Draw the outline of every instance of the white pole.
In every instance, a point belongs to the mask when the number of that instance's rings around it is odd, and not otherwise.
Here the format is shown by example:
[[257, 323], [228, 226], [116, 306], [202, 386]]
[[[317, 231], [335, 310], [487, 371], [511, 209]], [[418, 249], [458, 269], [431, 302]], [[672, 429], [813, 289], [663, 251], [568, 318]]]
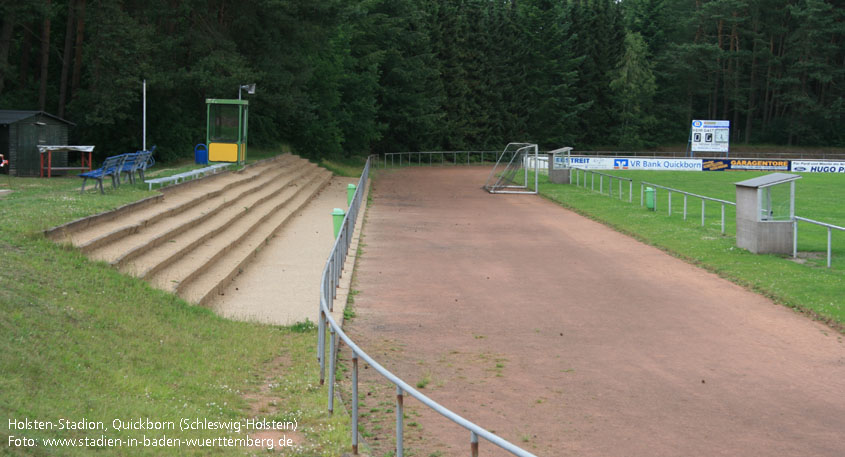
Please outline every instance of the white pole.
[[143, 112], [142, 141], [142, 150], [146, 151], [146, 81], [144, 78], [143, 83], [142, 97], [143, 101], [142, 103], [143, 107]]

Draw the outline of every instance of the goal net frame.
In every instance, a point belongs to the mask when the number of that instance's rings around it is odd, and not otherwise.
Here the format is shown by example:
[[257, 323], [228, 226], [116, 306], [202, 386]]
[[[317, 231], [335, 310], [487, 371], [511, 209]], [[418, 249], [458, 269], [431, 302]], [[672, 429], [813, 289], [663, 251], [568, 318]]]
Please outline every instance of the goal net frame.
[[[499, 156], [496, 163], [490, 173], [484, 187], [489, 193], [506, 194], [538, 194], [539, 174], [539, 149], [537, 144], [527, 143], [509, 143]], [[527, 165], [532, 157], [534, 176], [533, 191], [529, 186], [529, 169]], [[521, 183], [518, 181], [520, 177], [521, 174]]]

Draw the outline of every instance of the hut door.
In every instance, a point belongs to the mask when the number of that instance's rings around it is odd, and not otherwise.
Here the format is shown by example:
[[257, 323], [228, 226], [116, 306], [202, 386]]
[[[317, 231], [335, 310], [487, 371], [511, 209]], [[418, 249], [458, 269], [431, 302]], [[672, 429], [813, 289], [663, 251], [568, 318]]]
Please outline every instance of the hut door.
[[18, 123], [18, 137], [16, 159], [15, 170], [16, 176], [39, 176], [39, 155], [36, 146], [38, 139], [38, 128], [35, 124], [27, 123]]

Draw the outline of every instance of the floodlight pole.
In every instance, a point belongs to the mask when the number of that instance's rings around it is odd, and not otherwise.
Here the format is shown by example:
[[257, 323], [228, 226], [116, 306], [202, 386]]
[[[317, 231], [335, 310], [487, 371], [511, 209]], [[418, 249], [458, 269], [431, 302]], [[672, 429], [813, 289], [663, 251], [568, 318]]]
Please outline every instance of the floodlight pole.
[[244, 85], [239, 85], [238, 97], [238, 101], [242, 99], [242, 89], [247, 89], [247, 90], [249, 94], [253, 94], [254, 92], [254, 88], [255, 84], [246, 84]]
[[142, 113], [142, 150], [146, 151], [146, 81], [144, 78], [142, 88], [142, 101], [143, 99], [142, 106], [143, 104]]

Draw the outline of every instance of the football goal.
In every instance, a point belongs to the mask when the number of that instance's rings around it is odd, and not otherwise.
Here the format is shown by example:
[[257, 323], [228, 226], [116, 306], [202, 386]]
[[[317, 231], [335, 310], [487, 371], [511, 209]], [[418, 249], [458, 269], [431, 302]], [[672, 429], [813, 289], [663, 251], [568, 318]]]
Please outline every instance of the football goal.
[[[487, 191], [491, 193], [514, 194], [538, 194], [539, 153], [537, 144], [521, 143], [509, 143], [499, 156], [484, 186]], [[531, 175], [533, 171], [533, 184], [530, 183]]]

